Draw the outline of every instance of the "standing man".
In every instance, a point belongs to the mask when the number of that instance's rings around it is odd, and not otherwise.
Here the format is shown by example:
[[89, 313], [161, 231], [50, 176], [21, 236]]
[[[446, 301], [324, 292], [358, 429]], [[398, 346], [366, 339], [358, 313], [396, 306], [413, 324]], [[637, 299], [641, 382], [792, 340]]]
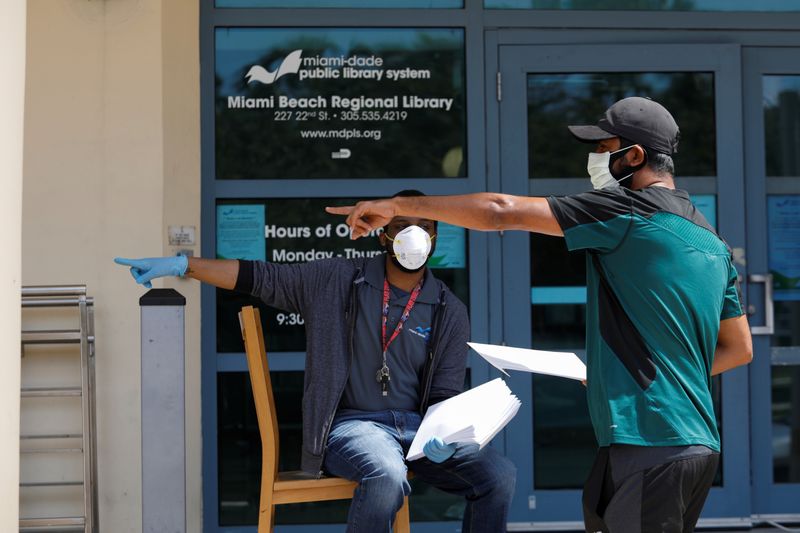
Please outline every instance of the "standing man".
[[[512, 463], [489, 446], [481, 450], [475, 445], [446, 444], [434, 436], [424, 446], [425, 458], [407, 463], [404, 459], [428, 406], [461, 393], [465, 377], [469, 323], [466, 308], [425, 265], [433, 252], [438, 223], [419, 217], [393, 217], [385, 222], [379, 241], [387, 253], [367, 259], [336, 258], [300, 264], [278, 264], [259, 261], [211, 260], [179, 256], [133, 260], [116, 258], [116, 262], [130, 267], [136, 282], [148, 286], [153, 278], [170, 275], [191, 277], [222, 288], [248, 293], [279, 309], [302, 314], [306, 324], [307, 348], [303, 402], [303, 431], [302, 470], [317, 476], [327, 473], [359, 482], [348, 515], [348, 532], [389, 533], [396, 513], [411, 489], [406, 477], [408, 467], [423, 481], [466, 499], [462, 532], [495, 533], [506, 531], [507, 515], [514, 488], [516, 471]], [[402, 191], [396, 197], [423, 195], [417, 191]]]
[[616, 533], [689, 532], [694, 530], [718, 466], [720, 448], [711, 395], [712, 376], [751, 361], [752, 347], [748, 324], [738, 297], [737, 272], [729, 248], [692, 204], [686, 191], [675, 190], [673, 156], [678, 146], [679, 128], [668, 111], [652, 100], [632, 96], [614, 103], [595, 126], [569, 126], [576, 139], [597, 145], [586, 165], [596, 191], [564, 197], [536, 198], [487, 193], [446, 197], [406, 198], [362, 202], [351, 208], [328, 208], [329, 213], [346, 214], [355, 239], [395, 216], [425, 217], [480, 230], [522, 230], [564, 237], [569, 250], [587, 250], [587, 312], [588, 404], [600, 450], [584, 489], [584, 517], [586, 530]]

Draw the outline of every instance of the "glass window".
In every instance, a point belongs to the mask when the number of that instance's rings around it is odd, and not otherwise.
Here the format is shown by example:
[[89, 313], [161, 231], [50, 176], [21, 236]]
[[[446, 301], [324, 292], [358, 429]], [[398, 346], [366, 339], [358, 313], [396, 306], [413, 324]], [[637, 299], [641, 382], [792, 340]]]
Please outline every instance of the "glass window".
[[539, 349], [583, 349], [585, 342], [585, 328], [586, 276], [585, 255], [584, 251], [568, 252], [563, 238], [530, 233], [530, 258], [532, 341], [532, 347]]
[[[248, 374], [243, 372], [218, 373], [218, 412], [219, 526], [257, 525], [259, 505], [261, 468], [261, 445], [255, 408]], [[299, 470], [300, 464], [302, 433], [302, 419], [301, 406], [303, 386], [303, 371], [291, 372], [270, 372], [276, 406], [280, 436], [279, 470]], [[276, 523], [281, 524], [304, 523], [345, 523], [349, 501], [331, 501], [278, 506], [276, 510]]]
[[572, 286], [586, 286], [586, 268], [585, 251], [569, 252], [563, 237], [548, 236], [531, 232], [530, 241], [531, 286], [535, 287]]
[[333, 0], [215, 0], [215, 6], [219, 8], [371, 8], [463, 8], [463, 0]]
[[768, 200], [768, 253], [769, 269], [773, 277], [773, 289], [775, 332], [771, 337], [773, 346], [800, 346], [800, 195], [769, 195]]
[[[255, 408], [248, 374], [244, 372], [218, 373], [218, 418], [219, 518], [221, 526], [256, 525], [258, 519], [261, 467], [261, 447]], [[299, 371], [270, 372], [275, 400], [280, 439], [279, 471], [299, 470], [301, 461], [303, 372]], [[461, 520], [465, 504], [463, 498], [445, 493], [418, 480], [412, 480], [413, 502], [411, 506], [411, 519], [415, 521], [434, 521]], [[276, 524], [345, 523], [350, 500], [307, 503], [277, 506]], [[464, 388], [471, 388], [471, 375], [468, 368]]]
[[800, 346], [800, 300], [792, 301], [774, 301], [774, 317], [775, 331], [771, 338], [772, 346]]
[[[548, 376], [532, 375], [533, 403], [534, 483], [536, 489], [580, 488], [586, 478], [596, 452], [597, 446], [588, 411], [585, 388], [578, 382]], [[586, 265], [584, 252], [568, 252], [563, 238], [531, 233], [530, 239], [531, 314], [532, 348], [548, 350], [577, 350], [582, 354], [585, 347], [586, 309]]]
[[[217, 257], [264, 260], [279, 263], [297, 263], [337, 256], [349, 258], [364, 257], [382, 253], [377, 238], [365, 238], [352, 241], [343, 218], [325, 213], [324, 207], [331, 205], [346, 205], [354, 203], [357, 199], [330, 199], [322, 198], [280, 199], [217, 200]], [[217, 352], [244, 352], [237, 315], [243, 305], [260, 306], [267, 346], [270, 352], [305, 351], [305, 330], [302, 316], [265, 306], [253, 297], [218, 288], [217, 293]], [[465, 304], [469, 304], [469, 283], [467, 237], [466, 230], [440, 223], [436, 239], [436, 249], [429, 262], [437, 277], [451, 288]]]
[[491, 9], [527, 9], [550, 10], [653, 10], [676, 11], [761, 11], [765, 12], [774, 11], [800, 11], [800, 8], [795, 0], [723, 0], [594, 0], [484, 0], [485, 7]]
[[763, 98], [765, 133], [766, 175], [773, 177], [800, 177], [800, 152], [797, 148], [800, 143], [800, 76], [763, 76]]
[[712, 400], [716, 424], [720, 438], [722, 451], [720, 457], [718, 469], [713, 482], [714, 486], [723, 486], [723, 471], [724, 451], [725, 447], [722, 424], [722, 379], [721, 375], [717, 375], [712, 378]]
[[772, 365], [772, 431], [773, 467], [774, 483], [800, 483], [800, 365]]
[[607, 108], [619, 99], [631, 96], [645, 96], [661, 103], [672, 113], [680, 127], [681, 135], [679, 150], [674, 158], [677, 176], [714, 176], [716, 172], [716, 157], [714, 93], [713, 73], [599, 73], [529, 74], [527, 82], [529, 162], [529, 178], [557, 178], [562, 177], [586, 179], [587, 190], [590, 184], [586, 170], [587, 154], [594, 146], [578, 142], [568, 131], [567, 125], [594, 124]]
[[464, 30], [460, 29], [337, 29], [221, 28], [216, 29], [216, 99], [216, 179], [391, 178], [466, 177], [466, 122]]
[[536, 489], [561, 489], [582, 487], [587, 477], [597, 450], [597, 444], [589, 415], [585, 387], [577, 381], [541, 375], [533, 375], [533, 400], [534, 483]]
[[[585, 345], [586, 313], [586, 308], [585, 304], [564, 304], [532, 305], [532, 347], [536, 349], [549, 350], [584, 349]], [[583, 296], [585, 301], [585, 290]]]

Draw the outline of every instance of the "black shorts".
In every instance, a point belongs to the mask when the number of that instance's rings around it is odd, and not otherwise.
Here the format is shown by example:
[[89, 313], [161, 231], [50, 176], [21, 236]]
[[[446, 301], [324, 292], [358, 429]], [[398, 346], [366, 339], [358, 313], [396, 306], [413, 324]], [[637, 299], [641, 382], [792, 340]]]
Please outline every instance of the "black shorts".
[[584, 522], [587, 533], [688, 533], [693, 531], [717, 471], [720, 454], [713, 452], [690, 456], [640, 469], [631, 466], [637, 461], [629, 461], [630, 450], [640, 447], [614, 447], [613, 454], [608, 447], [600, 448], [584, 488], [583, 499]]

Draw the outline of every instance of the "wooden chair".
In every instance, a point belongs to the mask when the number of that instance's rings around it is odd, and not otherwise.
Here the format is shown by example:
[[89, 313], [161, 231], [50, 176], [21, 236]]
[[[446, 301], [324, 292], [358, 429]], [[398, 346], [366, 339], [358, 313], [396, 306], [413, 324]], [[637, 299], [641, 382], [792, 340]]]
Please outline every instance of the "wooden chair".
[[[245, 306], [239, 314], [240, 324], [244, 341], [262, 445], [262, 466], [258, 533], [272, 533], [274, 525], [274, 513], [276, 505], [284, 504], [345, 499], [351, 499], [357, 483], [340, 478], [331, 477], [315, 478], [300, 471], [278, 472], [279, 438], [277, 419], [259, 310], [250, 306]], [[395, 518], [394, 533], [410, 533], [410, 523], [408, 498], [406, 497], [402, 507]]]

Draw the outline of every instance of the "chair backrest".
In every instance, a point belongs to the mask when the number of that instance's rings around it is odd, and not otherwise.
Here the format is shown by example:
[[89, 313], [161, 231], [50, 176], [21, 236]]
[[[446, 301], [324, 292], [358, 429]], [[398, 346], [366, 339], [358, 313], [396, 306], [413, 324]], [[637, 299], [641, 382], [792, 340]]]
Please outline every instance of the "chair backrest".
[[262, 445], [262, 472], [271, 473], [273, 481], [277, 477], [279, 449], [279, 437], [277, 419], [262, 327], [259, 309], [249, 306], [244, 306], [239, 314], [240, 323], [247, 359]]

